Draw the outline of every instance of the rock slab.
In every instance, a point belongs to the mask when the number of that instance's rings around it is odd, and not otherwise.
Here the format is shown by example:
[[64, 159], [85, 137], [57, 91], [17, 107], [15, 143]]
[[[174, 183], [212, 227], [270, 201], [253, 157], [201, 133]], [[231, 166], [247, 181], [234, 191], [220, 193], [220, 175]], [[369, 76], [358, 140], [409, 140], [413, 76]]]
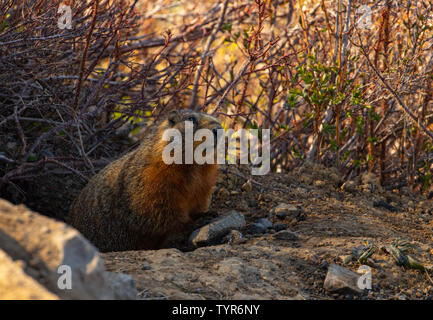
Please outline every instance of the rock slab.
[[240, 213], [234, 210], [233, 210], [228, 213], [214, 220], [210, 223], [194, 231], [191, 235], [189, 239], [189, 244], [195, 247], [199, 247], [215, 243], [229, 232], [232, 230], [237, 230], [241, 229], [245, 227], [246, 223], [244, 216]]
[[[21, 268], [17, 272], [28, 276], [29, 280], [33, 280], [51, 294], [53, 298], [58, 297], [62, 299], [119, 299], [119, 295], [113, 291], [110, 280], [106, 273], [103, 261], [97, 249], [75, 229], [63, 223], [38, 214], [21, 205], [15, 206], [4, 200], [0, 199], [0, 248], [4, 253], [3, 260], [20, 261]], [[8, 273], [0, 273], [0, 282], [5, 283]], [[5, 298], [4, 291], [0, 289], [0, 298]], [[17, 298], [25, 297], [24, 293], [17, 293]], [[32, 291], [28, 291], [28, 295], [33, 295]], [[27, 281], [29, 287], [31, 281]], [[127, 297], [133, 296], [128, 293]], [[45, 296], [40, 292], [41, 297]]]
[[5, 300], [55, 300], [59, 299], [56, 295], [50, 292], [22, 270], [22, 261], [13, 261], [5, 252], [0, 249], [0, 299]]

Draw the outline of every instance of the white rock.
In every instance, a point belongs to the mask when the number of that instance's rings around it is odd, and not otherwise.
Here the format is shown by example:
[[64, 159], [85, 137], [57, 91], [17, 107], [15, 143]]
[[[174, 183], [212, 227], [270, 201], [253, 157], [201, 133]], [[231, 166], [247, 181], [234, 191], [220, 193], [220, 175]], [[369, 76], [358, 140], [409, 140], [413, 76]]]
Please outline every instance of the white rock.
[[363, 291], [358, 287], [357, 282], [361, 275], [341, 266], [334, 264], [330, 264], [328, 268], [327, 276], [326, 276], [324, 284], [324, 288], [328, 291], [332, 292], [347, 293], [362, 293]]

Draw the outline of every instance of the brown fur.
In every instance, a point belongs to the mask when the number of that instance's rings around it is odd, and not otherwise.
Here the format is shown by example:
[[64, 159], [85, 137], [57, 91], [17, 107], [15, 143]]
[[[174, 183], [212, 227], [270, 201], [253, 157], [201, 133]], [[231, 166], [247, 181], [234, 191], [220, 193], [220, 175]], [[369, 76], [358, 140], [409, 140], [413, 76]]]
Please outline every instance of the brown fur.
[[143, 249], [156, 249], [162, 246], [167, 237], [181, 230], [194, 219], [208, 210], [212, 193], [217, 177], [217, 165], [179, 164], [166, 165], [162, 160], [162, 150], [168, 144], [161, 139], [163, 131], [168, 128], [176, 128], [183, 132], [184, 128], [184, 121], [193, 116], [197, 119], [197, 124], [194, 130], [202, 128], [221, 128], [217, 120], [205, 114], [189, 111], [174, 112], [157, 126], [151, 127], [138, 148], [110, 164], [99, 173], [93, 177], [74, 202], [70, 211], [71, 224], [79, 230], [102, 251], [113, 251]]

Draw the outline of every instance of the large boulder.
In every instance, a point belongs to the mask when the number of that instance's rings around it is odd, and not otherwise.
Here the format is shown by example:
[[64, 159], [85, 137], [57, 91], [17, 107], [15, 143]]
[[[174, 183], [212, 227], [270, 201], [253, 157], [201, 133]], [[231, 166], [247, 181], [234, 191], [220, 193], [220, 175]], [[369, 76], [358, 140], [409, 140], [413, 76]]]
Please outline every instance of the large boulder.
[[[63, 223], [43, 216], [31, 211], [22, 205], [15, 206], [4, 200], [0, 199], [0, 247], [5, 253], [4, 259], [20, 261], [21, 272], [27, 275], [51, 293], [53, 297], [57, 296], [62, 299], [107, 299], [124, 298], [115, 293], [114, 288], [120, 284], [113, 286], [111, 282], [112, 277], [107, 275], [103, 262], [97, 249], [75, 229]], [[0, 298], [13, 298], [13, 296], [5, 296], [4, 291], [0, 290]], [[9, 277], [8, 273], [0, 273], [0, 278]], [[130, 291], [125, 298], [131, 297]]]
[[22, 265], [19, 261], [15, 262], [3, 251], [0, 248], [0, 298], [7, 300], [13, 299], [16, 300], [49, 300], [58, 299], [58, 297], [46, 289], [22, 270]]

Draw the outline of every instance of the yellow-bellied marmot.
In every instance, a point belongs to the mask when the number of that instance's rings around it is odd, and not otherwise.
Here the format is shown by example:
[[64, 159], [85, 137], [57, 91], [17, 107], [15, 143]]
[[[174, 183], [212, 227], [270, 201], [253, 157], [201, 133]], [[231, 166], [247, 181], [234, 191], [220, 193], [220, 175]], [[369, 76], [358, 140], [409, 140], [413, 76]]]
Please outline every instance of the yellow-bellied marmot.
[[195, 218], [208, 210], [213, 189], [216, 183], [218, 164], [166, 164], [162, 158], [162, 151], [169, 142], [163, 141], [162, 137], [164, 130], [173, 128], [185, 135], [185, 121], [192, 121], [194, 131], [203, 128], [211, 129], [216, 137], [216, 130], [222, 128], [218, 120], [209, 115], [189, 110], [172, 111], [164, 121], [150, 128], [138, 148], [110, 164], [93, 177], [74, 202], [70, 211], [70, 222], [102, 251], [113, 251], [160, 248], [168, 236], [181, 230]]

